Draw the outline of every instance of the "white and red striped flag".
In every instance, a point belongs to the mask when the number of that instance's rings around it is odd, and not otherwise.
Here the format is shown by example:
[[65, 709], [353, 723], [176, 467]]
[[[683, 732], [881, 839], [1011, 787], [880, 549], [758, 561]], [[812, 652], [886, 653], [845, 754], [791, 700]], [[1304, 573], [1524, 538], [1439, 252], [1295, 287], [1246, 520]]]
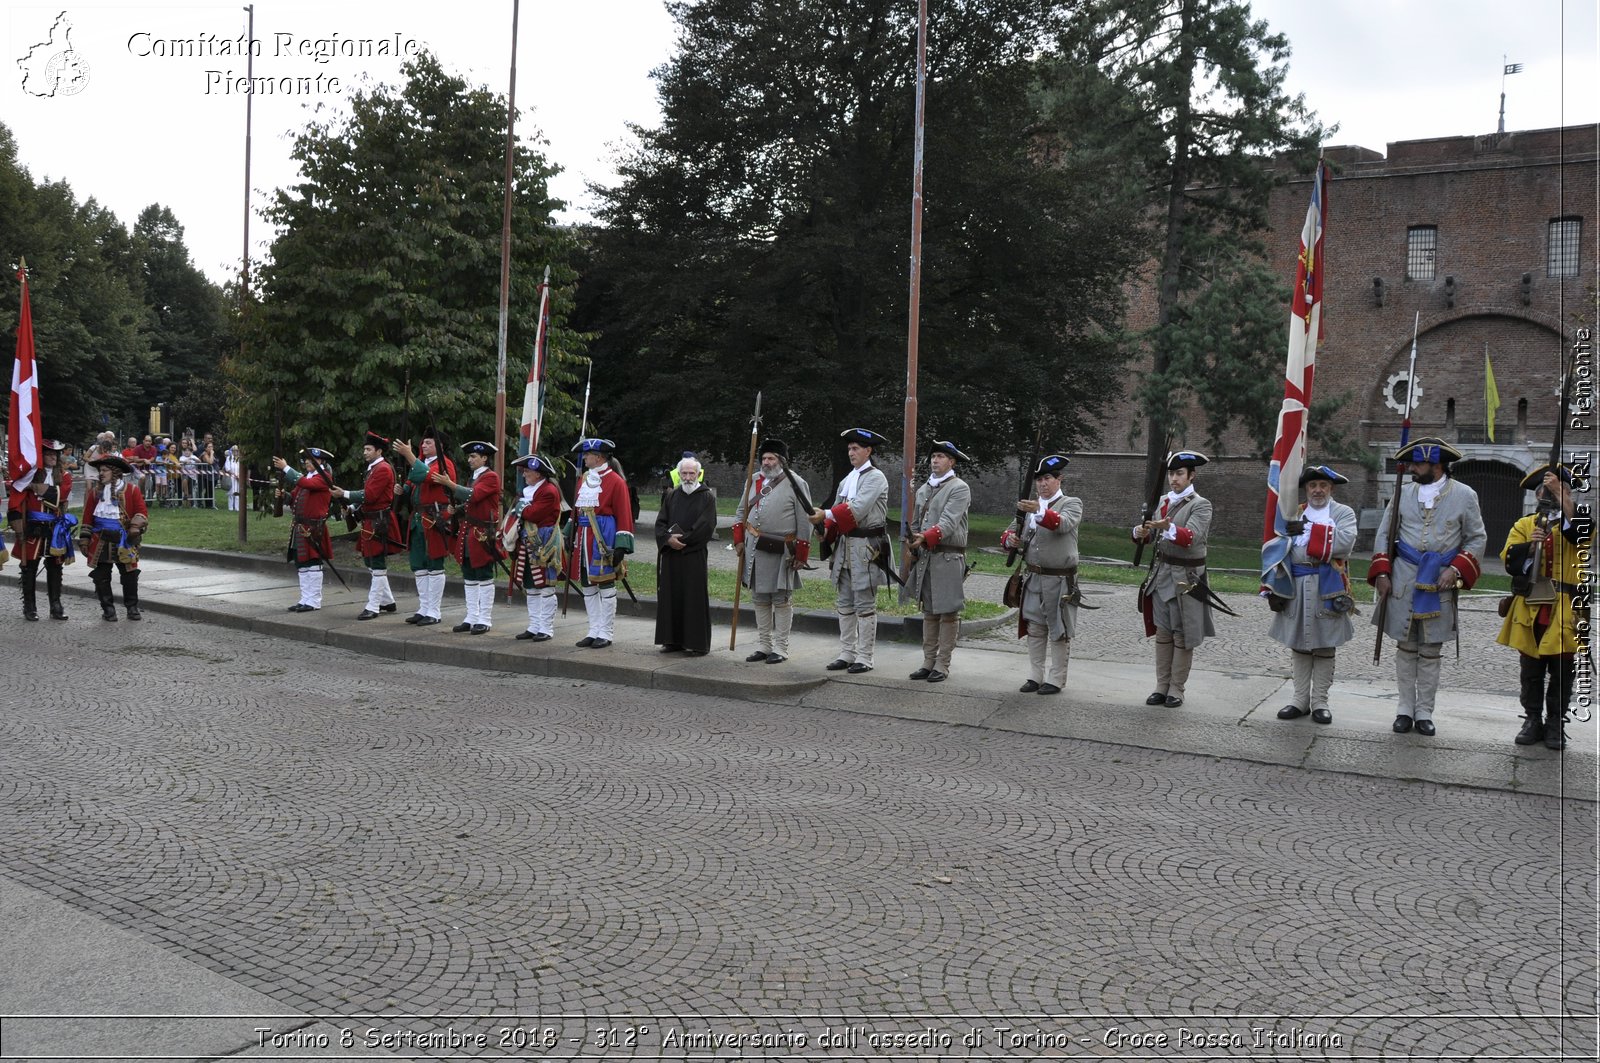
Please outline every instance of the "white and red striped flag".
[[1306, 462], [1306, 440], [1317, 349], [1322, 338], [1322, 304], [1324, 280], [1324, 234], [1327, 212], [1325, 164], [1318, 160], [1311, 200], [1302, 231], [1289, 329], [1284, 393], [1268, 475], [1262, 551], [1262, 587], [1287, 598], [1292, 595], [1293, 584], [1288, 565], [1291, 542], [1285, 534], [1285, 523], [1298, 515], [1298, 481]]
[[550, 269], [547, 265], [540, 289], [541, 297], [535, 347], [525, 388], [524, 403], [519, 432], [518, 457], [537, 452], [545, 400], [548, 338], [550, 319]]
[[43, 442], [39, 394], [26, 265], [24, 260], [17, 271], [21, 284], [21, 306], [9, 405], [7, 471], [13, 490], [29, 487], [42, 462]]

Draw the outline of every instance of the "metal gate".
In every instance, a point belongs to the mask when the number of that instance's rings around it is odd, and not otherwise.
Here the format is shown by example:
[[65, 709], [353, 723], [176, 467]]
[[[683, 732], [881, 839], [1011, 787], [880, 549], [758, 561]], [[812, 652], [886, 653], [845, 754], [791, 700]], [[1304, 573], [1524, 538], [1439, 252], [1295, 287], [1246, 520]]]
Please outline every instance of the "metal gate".
[[1471, 487], [1477, 493], [1488, 537], [1484, 558], [1480, 559], [1486, 572], [1501, 573], [1502, 567], [1496, 563], [1512, 526], [1525, 512], [1526, 493], [1519, 486], [1524, 473], [1513, 465], [1493, 460], [1463, 460], [1452, 465], [1450, 475]]

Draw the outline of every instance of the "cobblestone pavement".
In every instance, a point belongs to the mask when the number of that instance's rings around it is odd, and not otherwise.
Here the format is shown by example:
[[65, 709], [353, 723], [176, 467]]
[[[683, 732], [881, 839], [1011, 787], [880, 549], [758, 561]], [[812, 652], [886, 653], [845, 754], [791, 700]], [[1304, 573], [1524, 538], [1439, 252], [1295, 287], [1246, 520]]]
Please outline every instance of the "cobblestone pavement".
[[359, 1031], [406, 1032], [465, 1055], [529, 1058], [710, 1058], [742, 1037], [745, 1058], [1318, 1058], [1592, 1058], [1595, 1053], [1596, 806], [1539, 797], [1327, 774], [962, 727], [386, 661], [158, 618], [99, 629], [91, 650], [68, 625], [0, 623], [11, 678], [0, 711], [0, 871], [296, 1009]]

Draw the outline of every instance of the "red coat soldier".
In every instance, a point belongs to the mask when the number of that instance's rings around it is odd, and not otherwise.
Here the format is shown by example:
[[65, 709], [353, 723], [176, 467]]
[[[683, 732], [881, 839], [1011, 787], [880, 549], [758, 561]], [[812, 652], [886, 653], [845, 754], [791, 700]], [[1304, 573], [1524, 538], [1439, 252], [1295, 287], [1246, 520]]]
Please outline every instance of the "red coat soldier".
[[14, 533], [14, 554], [20, 565], [24, 619], [38, 621], [36, 606], [36, 580], [41, 561], [45, 567], [51, 619], [67, 620], [61, 600], [63, 566], [73, 559], [71, 529], [76, 522], [67, 511], [73, 478], [60, 462], [66, 444], [47, 439], [42, 441], [42, 463], [26, 485], [20, 488], [13, 484], [8, 492], [7, 519]]
[[456, 501], [466, 502], [456, 540], [455, 555], [462, 568], [467, 610], [465, 619], [451, 629], [455, 632], [485, 633], [491, 628], [496, 564], [506, 556], [499, 539], [501, 499], [500, 478], [488, 464], [498, 448], [488, 442], [474, 441], [461, 446], [472, 472], [469, 484], [460, 485], [438, 471], [429, 475], [431, 479], [450, 490]]
[[99, 471], [99, 483], [86, 492], [82, 523], [87, 542], [84, 551], [105, 622], [118, 620], [111, 583], [111, 569], [114, 563], [119, 572], [126, 612], [130, 621], [142, 620], [138, 592], [138, 562], [140, 541], [148, 523], [146, 501], [139, 487], [130, 480], [134, 472], [133, 465], [119, 455], [105, 455], [89, 463]]
[[391, 440], [368, 431], [363, 447], [363, 459], [367, 462], [363, 490], [349, 491], [334, 487], [334, 493], [360, 508], [361, 522], [358, 549], [371, 575], [368, 601], [357, 619], [363, 621], [373, 619], [381, 613], [397, 612], [396, 601], [388, 584], [387, 557], [404, 549], [404, 541], [393, 509], [396, 491], [396, 478], [393, 467], [384, 457]]
[[293, 521], [287, 558], [297, 566], [301, 598], [287, 611], [304, 612], [320, 608], [322, 603], [323, 563], [332, 563], [332, 544], [327, 525], [332, 486], [328, 465], [334, 460], [331, 453], [315, 447], [300, 450], [304, 473], [291, 469], [283, 458], [275, 456], [272, 462], [289, 484]]

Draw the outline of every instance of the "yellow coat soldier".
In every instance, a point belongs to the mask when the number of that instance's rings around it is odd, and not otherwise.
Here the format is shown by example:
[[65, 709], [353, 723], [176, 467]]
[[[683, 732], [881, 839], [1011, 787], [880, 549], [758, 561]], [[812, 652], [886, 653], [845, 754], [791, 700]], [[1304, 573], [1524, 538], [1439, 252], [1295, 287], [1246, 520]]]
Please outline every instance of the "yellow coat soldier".
[[1564, 723], [1575, 674], [1578, 620], [1589, 616], [1585, 597], [1580, 590], [1586, 580], [1583, 557], [1593, 540], [1593, 519], [1578, 516], [1571, 489], [1572, 471], [1565, 465], [1554, 471], [1548, 463], [1529, 473], [1522, 482], [1523, 490], [1535, 490], [1539, 509], [1515, 522], [1500, 555], [1511, 577], [1513, 594], [1496, 642], [1517, 650], [1520, 656], [1520, 701], [1526, 720], [1513, 741], [1520, 746], [1542, 742], [1552, 750], [1565, 749]]

